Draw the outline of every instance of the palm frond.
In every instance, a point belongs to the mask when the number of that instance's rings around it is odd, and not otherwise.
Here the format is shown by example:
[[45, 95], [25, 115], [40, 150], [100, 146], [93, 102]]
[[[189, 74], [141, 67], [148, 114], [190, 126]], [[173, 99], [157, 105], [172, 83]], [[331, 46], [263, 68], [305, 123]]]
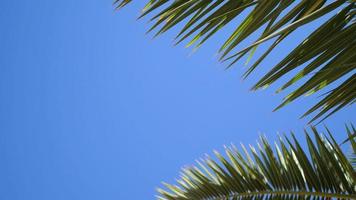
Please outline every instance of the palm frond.
[[[176, 38], [177, 43], [188, 40], [188, 46], [194, 45], [198, 48], [227, 24], [236, 23], [236, 28], [228, 38], [223, 43], [220, 49], [221, 60], [229, 60], [231, 66], [247, 56], [249, 60], [260, 44], [273, 39], [272, 43], [255, 62], [250, 65], [243, 77], [249, 76], [272, 51], [293, 32], [304, 25], [318, 20], [321, 24], [317, 29], [308, 36], [284, 58], [277, 64], [270, 67], [270, 71], [266, 74], [253, 86], [253, 90], [264, 88], [274, 83], [286, 74], [295, 73], [293, 77], [278, 89], [278, 92], [304, 81], [297, 89], [287, 96], [281, 105], [277, 109], [282, 107], [302, 96], [314, 93], [336, 82], [336, 85], [322, 100], [306, 112], [304, 116], [316, 113], [311, 122], [322, 117], [326, 118], [346, 106], [354, 103], [356, 95], [356, 77], [355, 73], [356, 65], [356, 22], [355, 18], [356, 10], [355, 1], [339, 0], [332, 1], [322, 0], [275, 0], [271, 1], [265, 0], [177, 0], [173, 1], [163, 0], [150, 0], [140, 17], [156, 11], [151, 19], [154, 23], [149, 31], [156, 30], [156, 36], [166, 32], [181, 22], [183, 25]], [[260, 31], [262, 30], [261, 35], [249, 46], [237, 52], [236, 49], [241, 49], [240, 44]], [[116, 0], [116, 4], [120, 7], [130, 2], [132, 0]], [[334, 15], [328, 20], [320, 19], [330, 13]], [[243, 17], [242, 23], [234, 20]], [[295, 68], [300, 70], [295, 72]]]
[[275, 149], [267, 142], [266, 138], [262, 137], [257, 149], [251, 146], [249, 152], [243, 145], [244, 154], [240, 152], [237, 148], [233, 146], [225, 149], [227, 159], [219, 153], [215, 152], [217, 159], [208, 157], [200, 162], [198, 160], [198, 166], [184, 168], [176, 185], [173, 185], [164, 183], [166, 189], [158, 189], [160, 195], [159, 199], [184, 200], [193, 199], [197, 200], [202, 199], [297, 199], [356, 199], [356, 173], [349, 161], [333, 138], [328, 130], [330, 136], [326, 137], [322, 135], [313, 127], [311, 129], [315, 136], [314, 142], [309, 136], [309, 132], [305, 131], [308, 148], [308, 153], [302, 149], [301, 145], [292, 134], [292, 139], [287, 138], [279, 140], [279, 145], [275, 144]]
[[350, 142], [352, 150], [352, 152], [349, 157], [349, 159], [355, 170], [356, 168], [356, 130], [352, 124], [351, 123], [351, 128], [347, 127], [349, 126], [346, 126], [348, 137], [346, 140], [341, 143], [341, 145], [346, 144], [344, 143]]

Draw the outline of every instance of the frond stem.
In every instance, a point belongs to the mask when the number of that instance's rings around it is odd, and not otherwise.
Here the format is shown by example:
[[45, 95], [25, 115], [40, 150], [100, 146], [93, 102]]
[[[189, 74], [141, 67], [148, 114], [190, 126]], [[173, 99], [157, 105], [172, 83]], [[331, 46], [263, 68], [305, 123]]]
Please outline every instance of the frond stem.
[[[239, 193], [232, 194], [228, 196], [225, 196], [226, 198], [239, 197], [255, 196], [260, 195], [283, 195], [302, 196], [306, 196], [323, 197], [328, 198], [347, 199], [356, 199], [356, 194], [346, 194], [334, 193], [318, 192], [298, 191], [261, 191], [257, 192], [253, 192]], [[222, 197], [218, 197], [216, 198], [220, 198]]]

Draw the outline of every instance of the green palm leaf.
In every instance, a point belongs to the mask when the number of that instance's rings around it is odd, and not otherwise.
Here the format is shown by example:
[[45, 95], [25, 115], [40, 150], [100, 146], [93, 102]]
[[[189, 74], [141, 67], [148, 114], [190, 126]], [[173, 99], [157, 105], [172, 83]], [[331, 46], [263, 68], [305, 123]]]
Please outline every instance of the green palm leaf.
[[[271, 44], [253, 64], [252, 62], [243, 77], [250, 75], [273, 50], [292, 33], [304, 25], [319, 20], [321, 24], [283, 59], [275, 65], [270, 66], [270, 70], [253, 86], [253, 90], [264, 88], [274, 83], [282, 77], [288, 74], [294, 74], [292, 78], [280, 87], [277, 92], [283, 91], [293, 85], [297, 87], [276, 109], [280, 108], [302, 96], [311, 94], [323, 89], [327, 86], [333, 87], [318, 103], [306, 112], [303, 116], [316, 113], [311, 122], [320, 118], [324, 119], [341, 109], [355, 102], [356, 92], [356, 78], [355, 74], [356, 64], [356, 8], [355, 1], [339, 0], [332, 1], [320, 0], [275, 0], [271, 1], [263, 0], [177, 0], [173, 1], [163, 0], [150, 0], [143, 12], [141, 17], [153, 12], [156, 12], [151, 19], [154, 23], [149, 31], [156, 30], [156, 36], [166, 32], [180, 23], [184, 24], [176, 37], [177, 43], [188, 40], [188, 46], [195, 45], [197, 49], [212, 36], [228, 24], [235, 23], [236, 27], [232, 33], [222, 44], [220, 51], [222, 60], [230, 62], [230, 66], [239, 62], [242, 58], [247, 56], [249, 61], [259, 46], [267, 41], [273, 40]], [[259, 33], [262, 33], [252, 44], [236, 53], [236, 49], [241, 49], [240, 44]], [[132, 1], [130, 0], [116, 0], [114, 5], [121, 7]], [[331, 13], [333, 16], [326, 21], [323, 17]], [[241, 23], [235, 20], [243, 17]]]
[[352, 151], [351, 156], [350, 154], [349, 159], [352, 164], [355, 170], [356, 168], [356, 130], [352, 124], [350, 128], [346, 126], [348, 137], [345, 141], [340, 144], [342, 145], [349, 141], [351, 145]]
[[329, 138], [322, 135], [313, 127], [311, 129], [315, 136], [315, 141], [311, 139], [306, 131], [306, 137], [308, 148], [308, 152], [304, 151], [296, 139], [292, 134], [292, 139], [287, 138], [279, 140], [279, 145], [275, 144], [275, 150], [262, 136], [257, 149], [251, 146], [249, 152], [243, 145], [244, 155], [235, 146], [225, 149], [227, 159], [219, 153], [215, 152], [217, 159], [208, 157], [200, 162], [195, 166], [183, 169], [181, 176], [176, 185], [173, 185], [164, 183], [166, 189], [158, 189], [160, 194], [159, 199], [185, 200], [190, 199], [292, 199], [329, 199], [333, 198], [342, 199], [356, 199], [356, 173], [349, 161], [330, 134]]

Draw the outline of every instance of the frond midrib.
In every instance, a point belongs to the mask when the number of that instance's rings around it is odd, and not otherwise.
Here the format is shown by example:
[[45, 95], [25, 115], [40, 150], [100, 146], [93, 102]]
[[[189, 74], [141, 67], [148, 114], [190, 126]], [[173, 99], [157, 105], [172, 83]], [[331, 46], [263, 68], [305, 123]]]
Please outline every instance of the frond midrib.
[[299, 196], [303, 197], [308, 196], [318, 197], [344, 199], [356, 199], [356, 194], [349, 194], [343, 193], [345, 194], [338, 193], [318, 192], [303, 191], [283, 190], [279, 190], [273, 191], [268, 190], [268, 191], [249, 192], [241, 193], [234, 193], [227, 195], [221, 195], [209, 198], [215, 200], [223, 198], [227, 198], [227, 199], [235, 197], [243, 197], [252, 196], [271, 195], [284, 195]]

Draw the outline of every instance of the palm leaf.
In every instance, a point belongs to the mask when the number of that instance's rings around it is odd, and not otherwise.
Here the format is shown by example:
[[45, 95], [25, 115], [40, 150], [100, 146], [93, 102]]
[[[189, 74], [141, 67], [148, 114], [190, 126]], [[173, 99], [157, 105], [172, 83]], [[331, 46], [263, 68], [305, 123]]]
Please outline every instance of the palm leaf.
[[348, 137], [345, 141], [344, 141], [339, 145], [342, 145], [348, 142], [349, 141], [351, 145], [352, 151], [352, 152], [349, 157], [349, 159], [355, 170], [356, 168], [356, 130], [352, 124], [351, 123], [351, 128], [350, 128], [346, 126]]
[[123, 7], [132, 1], [133, 0], [115, 0], [114, 2], [114, 6], [115, 4], [117, 9], [118, 9]]
[[[321, 25], [317, 28], [276, 65], [270, 66], [270, 70], [252, 87], [253, 91], [269, 86], [288, 74], [294, 74], [294, 76], [279, 88], [277, 92], [283, 91], [293, 85], [297, 88], [290, 94], [285, 99], [277, 109], [282, 107], [302, 96], [311, 94], [323, 89], [331, 87], [330, 92], [314, 106], [306, 112], [303, 116], [316, 113], [310, 122], [328, 117], [344, 107], [354, 103], [356, 95], [356, 79], [355, 75], [356, 63], [356, 22], [355, 18], [356, 10], [355, 1], [339, 0], [334, 1], [318, 0], [275, 0], [271, 1], [263, 0], [177, 0], [173, 1], [163, 0], [150, 0], [141, 16], [156, 12], [151, 19], [154, 23], [149, 31], [156, 30], [156, 36], [166, 32], [180, 23], [184, 25], [176, 36], [177, 43], [188, 40], [188, 46], [194, 45], [198, 48], [227, 24], [235, 23], [236, 28], [232, 33], [222, 44], [220, 49], [221, 55], [221, 60], [230, 61], [230, 66], [239, 62], [243, 57], [248, 56], [249, 61], [259, 45], [273, 39], [272, 43], [255, 62], [250, 65], [243, 77], [250, 75], [273, 50], [292, 33], [304, 25], [318, 20]], [[241, 49], [240, 44], [261, 32], [260, 36], [246, 48], [236, 52], [236, 49]], [[115, 4], [120, 8], [132, 0], [116, 0]], [[323, 17], [331, 13], [332, 17], [326, 21]], [[235, 20], [244, 17], [241, 22]]]
[[184, 168], [181, 173], [181, 177], [175, 185], [164, 183], [166, 189], [158, 189], [160, 194], [159, 199], [185, 200], [190, 199], [262, 199], [329, 199], [333, 198], [342, 199], [356, 199], [356, 172], [327, 129], [330, 135], [328, 138], [319, 133], [314, 127], [310, 127], [315, 137], [314, 141], [309, 137], [309, 133], [305, 131], [308, 148], [308, 152], [304, 151], [299, 143], [293, 135], [291, 139], [287, 138], [279, 140], [279, 145], [275, 144], [275, 149], [267, 142], [266, 138], [261, 137], [260, 142], [257, 149], [251, 146], [249, 152], [243, 145], [244, 155], [234, 146], [225, 149], [227, 159], [219, 153], [215, 152], [217, 159], [208, 157], [200, 162], [198, 162], [198, 166]]

